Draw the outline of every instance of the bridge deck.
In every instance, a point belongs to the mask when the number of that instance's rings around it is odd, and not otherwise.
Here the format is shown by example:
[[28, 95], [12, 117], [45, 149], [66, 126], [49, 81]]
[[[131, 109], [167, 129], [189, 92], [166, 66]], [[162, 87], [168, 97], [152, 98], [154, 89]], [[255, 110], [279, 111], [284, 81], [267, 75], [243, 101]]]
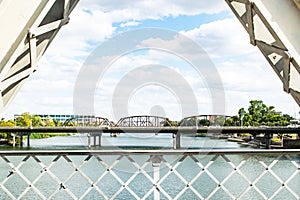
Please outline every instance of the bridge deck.
[[260, 133], [300, 133], [300, 127], [234, 127], [230, 126], [222, 127], [185, 127], [182, 126], [178, 127], [0, 127], [0, 132], [8, 132], [21, 134], [22, 133], [183, 133], [181, 134], [190, 133], [220, 133], [224, 134], [245, 133], [255, 134]]

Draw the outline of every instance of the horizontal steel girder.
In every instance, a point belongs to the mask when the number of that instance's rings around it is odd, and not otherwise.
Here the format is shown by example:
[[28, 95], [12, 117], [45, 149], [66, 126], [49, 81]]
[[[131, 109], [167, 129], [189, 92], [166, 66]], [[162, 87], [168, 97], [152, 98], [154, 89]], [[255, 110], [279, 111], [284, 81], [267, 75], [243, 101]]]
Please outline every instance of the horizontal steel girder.
[[225, 134], [246, 133], [254, 134], [265, 133], [271, 133], [269, 134], [278, 133], [300, 133], [300, 127], [244, 127], [230, 126], [210, 127], [182, 126], [177, 127], [0, 127], [0, 132], [7, 132], [21, 134], [25, 135], [31, 133], [180, 133], [185, 134], [185, 133], [189, 134], [194, 133], [221, 133]]
[[299, 6], [299, 1], [295, 0], [294, 1], [288, 0], [287, 1], [275, 0], [271, 1], [267, 0], [225, 0], [235, 15], [249, 34], [251, 44], [257, 46], [271, 66], [282, 82], [284, 91], [291, 94], [295, 100], [300, 106], [300, 75], [299, 58], [300, 42], [299, 37], [300, 31], [299, 27], [300, 21], [300, 12], [297, 6]]

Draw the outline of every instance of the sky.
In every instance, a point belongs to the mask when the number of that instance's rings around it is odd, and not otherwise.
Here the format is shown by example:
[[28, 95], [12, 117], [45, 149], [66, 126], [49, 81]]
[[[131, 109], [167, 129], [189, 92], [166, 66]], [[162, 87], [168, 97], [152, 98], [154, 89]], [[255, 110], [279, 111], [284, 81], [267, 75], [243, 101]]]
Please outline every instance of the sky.
[[276, 110], [289, 114], [294, 117], [298, 116], [299, 108], [291, 96], [285, 93], [281, 82], [258, 49], [250, 44], [249, 36], [232, 13], [225, 1], [220, 0], [200, 1], [168, 0], [163, 1], [155, 0], [141, 0], [134, 3], [128, 0], [81, 0], [71, 15], [69, 24], [62, 28], [40, 61], [38, 70], [27, 80], [1, 116], [7, 118], [12, 118], [14, 114], [20, 114], [26, 112], [33, 114], [92, 114], [116, 121], [122, 117], [136, 115], [157, 115], [167, 117], [173, 120], [179, 120], [190, 115], [212, 114], [237, 115], [239, 108], [248, 108], [250, 100], [262, 100], [267, 105], [275, 106]]

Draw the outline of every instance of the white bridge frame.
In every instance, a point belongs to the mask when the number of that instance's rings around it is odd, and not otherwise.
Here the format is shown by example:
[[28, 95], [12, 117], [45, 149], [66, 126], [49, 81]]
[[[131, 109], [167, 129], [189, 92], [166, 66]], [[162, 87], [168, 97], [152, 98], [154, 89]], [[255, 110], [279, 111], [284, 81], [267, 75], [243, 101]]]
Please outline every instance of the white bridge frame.
[[69, 22], [69, 16], [71, 12], [75, 7], [79, 0], [18, 0], [14, 1], [10, 0], [2, 0], [0, 3], [0, 25], [3, 29], [0, 39], [1, 46], [0, 53], [0, 113], [9, 102], [24, 82], [33, 72], [37, 70], [38, 62], [62, 26]]
[[[299, 0], [271, 0], [225, 0], [235, 15], [241, 23], [249, 35], [251, 44], [257, 46], [271, 66], [282, 82], [284, 91], [291, 94], [299, 106], [300, 104], [300, 80], [299, 53], [300, 41], [299, 37], [300, 31], [299, 27], [300, 21], [300, 4]], [[286, 22], [288, 20], [288, 25]]]

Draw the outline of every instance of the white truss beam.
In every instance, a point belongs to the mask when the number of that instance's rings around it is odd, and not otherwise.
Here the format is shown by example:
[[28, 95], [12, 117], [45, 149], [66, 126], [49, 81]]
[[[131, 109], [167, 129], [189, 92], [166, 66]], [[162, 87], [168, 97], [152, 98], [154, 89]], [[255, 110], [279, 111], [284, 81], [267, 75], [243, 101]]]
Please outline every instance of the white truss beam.
[[0, 38], [1, 47], [0, 52], [0, 113], [9, 102], [23, 83], [38, 67], [38, 62], [53, 39], [62, 26], [68, 23], [70, 13], [74, 8], [79, 0], [25, 0], [27, 1], [17, 0], [13, 1], [9, 0], [2, 0], [0, 6], [0, 26], [6, 28], [6, 33], [5, 37]]
[[251, 44], [257, 46], [282, 82], [284, 91], [291, 94], [299, 106], [300, 104], [300, 70], [299, 66], [300, 58], [299, 51], [300, 53], [300, 28], [299, 30], [300, 19], [299, 0], [288, 0], [284, 1], [280, 0], [225, 0], [235, 15], [249, 34]]

